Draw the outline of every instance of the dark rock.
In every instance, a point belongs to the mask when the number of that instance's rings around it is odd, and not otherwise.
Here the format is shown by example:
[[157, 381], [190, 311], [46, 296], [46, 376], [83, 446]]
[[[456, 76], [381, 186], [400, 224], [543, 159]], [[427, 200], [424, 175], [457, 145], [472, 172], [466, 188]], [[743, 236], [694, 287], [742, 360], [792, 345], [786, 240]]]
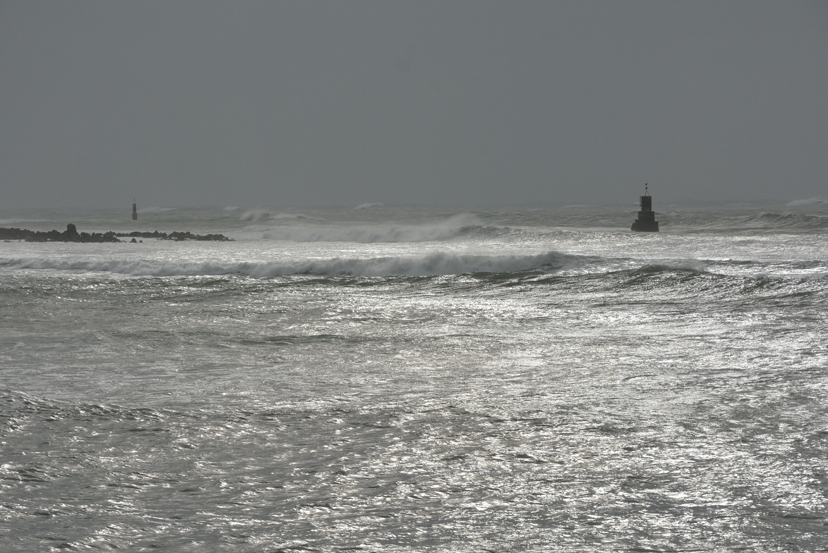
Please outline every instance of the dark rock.
[[149, 238], [175, 240], [177, 241], [186, 240], [229, 241], [232, 240], [220, 234], [195, 235], [190, 232], [173, 232], [169, 234], [157, 231], [149, 232], [116, 233], [112, 231], [104, 233], [78, 233], [76, 225], [69, 223], [65, 232], [61, 233], [56, 230], [45, 232], [14, 228], [0, 228], [0, 240], [22, 240], [30, 242], [45, 242], [49, 241], [72, 242], [120, 242], [119, 237], [132, 237], [134, 243], [136, 238]]

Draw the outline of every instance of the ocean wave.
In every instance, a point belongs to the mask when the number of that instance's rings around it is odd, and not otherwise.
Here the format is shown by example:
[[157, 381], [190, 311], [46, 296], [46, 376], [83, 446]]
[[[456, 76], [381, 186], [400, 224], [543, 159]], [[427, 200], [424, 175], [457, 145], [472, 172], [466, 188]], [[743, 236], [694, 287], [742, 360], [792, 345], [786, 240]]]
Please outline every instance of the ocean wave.
[[660, 297], [671, 297], [675, 301], [684, 298], [695, 301], [699, 298], [705, 298], [722, 306], [740, 303], [755, 306], [758, 302], [771, 301], [778, 308], [779, 302], [794, 303], [809, 309], [826, 301], [826, 282], [825, 273], [813, 275], [805, 274], [770, 274], [763, 272], [748, 272], [740, 274], [719, 273], [714, 267], [710, 270], [682, 269], [660, 265], [648, 265], [632, 270], [620, 271], [598, 281], [596, 285], [605, 290], [638, 294], [647, 301], [656, 300]]
[[277, 213], [270, 216], [271, 219], [275, 220], [286, 219], [312, 219], [314, 218], [300, 213]]
[[704, 261], [696, 259], [689, 259], [685, 260], [664, 261], [660, 263], [648, 264], [635, 268], [622, 271], [633, 275], [641, 275], [671, 273], [700, 274], [709, 272], [709, 264]]
[[798, 233], [821, 232], [828, 229], [828, 213], [795, 213], [773, 212], [759, 212], [757, 213], [725, 217], [706, 217], [699, 214], [677, 216], [671, 213], [673, 219], [669, 221], [670, 229], [688, 232], [721, 232], [729, 234], [736, 232], [785, 232]]
[[818, 205], [823, 205], [828, 204], [828, 200], [820, 198], [815, 197], [808, 199], [794, 200], [788, 203], [787, 206], [795, 206]]
[[145, 208], [137, 209], [137, 213], [141, 214], [158, 213], [173, 211], [175, 211], [179, 208], [173, 207], [147, 207]]
[[354, 208], [356, 210], [360, 210], [372, 208], [384, 207], [384, 204], [380, 203], [365, 203], [360, 205], [359, 205]]
[[239, 274], [259, 278], [308, 275], [315, 276], [353, 276], [374, 277], [397, 276], [435, 276], [477, 273], [508, 273], [542, 271], [550, 271], [577, 263], [577, 257], [553, 252], [535, 255], [486, 255], [439, 252], [420, 256], [397, 256], [366, 258], [354, 258], [304, 259], [267, 262], [202, 262], [106, 259], [102, 260], [81, 260], [40, 258], [28, 259], [22, 258], [1, 260], [0, 266], [22, 269], [52, 270], [119, 274], [123, 275], [167, 277], [174, 276], [210, 276]]
[[828, 215], [814, 214], [785, 214], [769, 212], [758, 213], [754, 220], [764, 226], [768, 225], [776, 228], [797, 229], [828, 229]]
[[266, 220], [294, 220], [307, 219], [311, 220], [315, 218], [299, 213], [285, 213], [283, 212], [275, 213], [269, 210], [261, 208], [253, 208], [245, 211], [239, 218], [240, 221], [260, 222]]
[[298, 242], [346, 242], [369, 243], [423, 242], [448, 240], [469, 232], [474, 229], [484, 228], [479, 218], [471, 214], [458, 214], [441, 221], [428, 224], [406, 225], [388, 224], [320, 225], [294, 226], [278, 226], [262, 231], [262, 238], [268, 240], [276, 240]]
[[261, 208], [253, 208], [247, 210], [240, 216], [239, 220], [244, 221], [258, 221], [269, 217], [273, 214], [269, 211]]
[[133, 408], [127, 408], [112, 404], [90, 403], [86, 402], [76, 403], [32, 394], [17, 390], [7, 389], [0, 389], [0, 421], [8, 428], [17, 429], [22, 421], [29, 417], [44, 417], [51, 422], [81, 420], [87, 421], [91, 418], [97, 418], [102, 420], [161, 421], [169, 415], [175, 413], [171, 411], [157, 410], [145, 407]]

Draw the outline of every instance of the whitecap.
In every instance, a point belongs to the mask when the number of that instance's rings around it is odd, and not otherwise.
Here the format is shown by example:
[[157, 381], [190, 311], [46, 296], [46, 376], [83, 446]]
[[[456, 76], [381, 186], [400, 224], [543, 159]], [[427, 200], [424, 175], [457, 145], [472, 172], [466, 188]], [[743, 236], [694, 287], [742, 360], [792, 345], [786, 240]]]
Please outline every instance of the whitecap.
[[332, 276], [340, 275], [373, 277], [394, 276], [434, 276], [476, 273], [506, 273], [558, 269], [565, 265], [577, 263], [575, 257], [552, 252], [533, 255], [494, 255], [448, 252], [435, 252], [417, 256], [393, 256], [366, 258], [344, 257], [257, 262], [207, 262], [136, 259], [127, 260], [119, 259], [95, 260], [84, 259], [22, 258], [3, 260], [2, 265], [24, 269], [57, 270], [77, 272], [113, 273], [122, 275], [167, 277], [174, 276], [199, 276], [240, 274], [258, 278], [301, 275]]
[[415, 242], [444, 241], [454, 238], [475, 227], [482, 227], [483, 223], [477, 216], [467, 213], [462, 213], [444, 219], [428, 223], [411, 225], [395, 224], [355, 224], [291, 226], [274, 227], [262, 234], [263, 239], [299, 242], [345, 242], [368, 243], [392, 243]]
[[272, 215], [271, 212], [261, 208], [252, 208], [244, 212], [240, 217], [240, 221], [258, 221], [262, 219], [266, 218]]

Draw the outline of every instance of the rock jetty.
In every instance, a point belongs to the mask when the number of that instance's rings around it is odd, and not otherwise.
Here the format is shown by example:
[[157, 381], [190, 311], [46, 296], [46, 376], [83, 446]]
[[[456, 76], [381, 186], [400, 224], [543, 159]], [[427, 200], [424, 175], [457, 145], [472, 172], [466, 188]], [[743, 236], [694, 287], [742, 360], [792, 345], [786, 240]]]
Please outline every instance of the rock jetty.
[[117, 233], [116, 236], [121, 237], [144, 238], [151, 238], [165, 240], [172, 240], [179, 241], [186, 240], [209, 241], [231, 241], [233, 240], [221, 234], [211, 234], [201, 235], [193, 234], [189, 231], [181, 232], [176, 231], [169, 234], [157, 231], [151, 232], [144, 232], [135, 231], [128, 233]]
[[118, 233], [111, 231], [104, 233], [88, 233], [84, 232], [78, 233], [76, 226], [70, 222], [63, 233], [56, 230], [46, 231], [34, 231], [16, 228], [0, 228], [0, 240], [20, 240], [30, 242], [79, 242], [86, 243], [121, 242], [120, 238], [149, 238], [180, 241], [187, 240], [212, 241], [231, 241], [225, 235], [217, 234], [197, 235], [187, 231], [167, 233], [157, 231], [151, 232], [142, 232]]

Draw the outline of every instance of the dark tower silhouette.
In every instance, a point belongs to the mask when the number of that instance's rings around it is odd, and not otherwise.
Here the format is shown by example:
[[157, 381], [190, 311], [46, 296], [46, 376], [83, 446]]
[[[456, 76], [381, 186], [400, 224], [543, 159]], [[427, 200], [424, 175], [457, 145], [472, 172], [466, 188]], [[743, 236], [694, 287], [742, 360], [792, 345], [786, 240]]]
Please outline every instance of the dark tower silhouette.
[[641, 207], [637, 218], [632, 225], [631, 230], [633, 231], [650, 232], [659, 232], [659, 225], [657, 221], [655, 221], [655, 214], [652, 210], [652, 199], [648, 191], [648, 186], [645, 182], [645, 195], [640, 197], [640, 203]]
[[132, 206], [132, 220], [137, 220], [137, 205], [134, 198], [134, 200]]

